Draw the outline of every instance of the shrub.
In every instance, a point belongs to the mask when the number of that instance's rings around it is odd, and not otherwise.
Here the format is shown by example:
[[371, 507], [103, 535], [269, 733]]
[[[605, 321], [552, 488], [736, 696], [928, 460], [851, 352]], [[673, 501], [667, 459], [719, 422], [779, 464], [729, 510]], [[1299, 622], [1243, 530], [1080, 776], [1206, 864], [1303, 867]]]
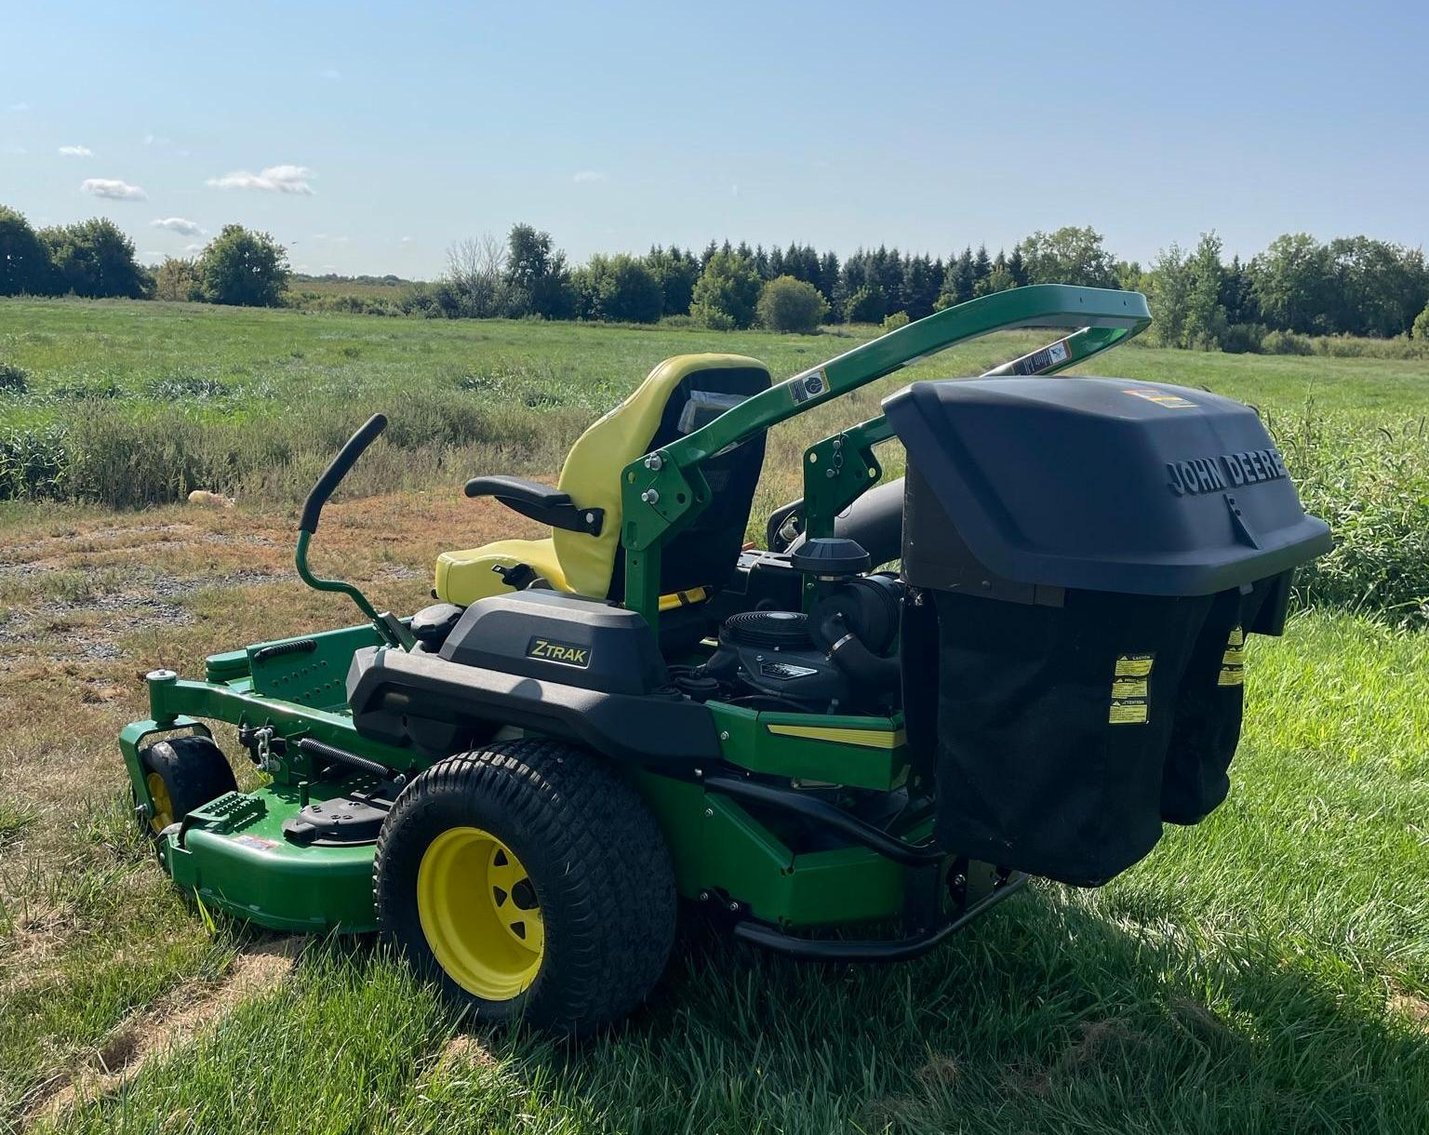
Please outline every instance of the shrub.
[[1221, 337], [1221, 349], [1227, 353], [1262, 353], [1263, 343], [1268, 330], [1264, 325], [1253, 323], [1239, 323], [1229, 325]]
[[874, 285], [864, 285], [856, 290], [846, 301], [844, 309], [845, 323], [880, 323], [886, 314], [886, 299], [882, 290]]
[[28, 391], [28, 373], [20, 367], [7, 363], [0, 363], [0, 394], [25, 395]]
[[817, 331], [828, 311], [828, 306], [822, 295], [812, 284], [785, 275], [769, 281], [763, 285], [757, 305], [758, 320], [764, 327], [781, 332], [813, 333]]
[[664, 304], [664, 292], [654, 272], [643, 262], [625, 254], [609, 257], [596, 255], [573, 275], [577, 314], [580, 318], [610, 322], [653, 323], [660, 319]]
[[882, 330], [886, 333], [900, 328], [909, 324], [910, 318], [906, 311], [898, 311], [885, 316], [881, 324]]
[[1414, 340], [1422, 342], [1429, 342], [1429, 305], [1426, 305], [1425, 309], [1416, 317], [1412, 325], [1411, 333]]
[[722, 330], [748, 328], [754, 323], [761, 286], [760, 277], [751, 261], [735, 252], [721, 250], [711, 256], [693, 292], [691, 314], [701, 326]]
[[154, 295], [156, 299], [168, 301], [196, 302], [203, 300], [203, 290], [197, 262], [189, 258], [166, 257], [155, 272]]
[[1284, 355], [1297, 355], [1306, 356], [1314, 353], [1313, 341], [1307, 336], [1293, 332], [1276, 330], [1266, 335], [1262, 342], [1262, 351], [1267, 354]]

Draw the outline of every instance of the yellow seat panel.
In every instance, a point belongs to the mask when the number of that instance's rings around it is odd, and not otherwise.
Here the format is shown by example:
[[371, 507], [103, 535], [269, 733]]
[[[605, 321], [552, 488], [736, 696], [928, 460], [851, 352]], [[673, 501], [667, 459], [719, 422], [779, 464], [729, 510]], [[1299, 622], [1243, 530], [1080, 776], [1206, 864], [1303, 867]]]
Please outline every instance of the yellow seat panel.
[[509, 568], [524, 563], [558, 590], [570, 590], [550, 538], [532, 540], [512, 539], [495, 542], [476, 549], [441, 553], [437, 558], [435, 588], [438, 599], [466, 607], [479, 599], [512, 591], [493, 568]]
[[491, 567], [525, 563], [557, 589], [602, 599], [609, 595], [622, 526], [621, 474], [626, 466], [648, 452], [671, 396], [688, 376], [708, 370], [765, 368], [760, 361], [741, 355], [708, 353], [675, 356], [657, 365], [629, 397], [590, 426], [571, 447], [557, 485], [581, 509], [604, 509], [605, 515], [600, 536], [557, 529], [544, 540], [504, 540], [473, 550], [441, 553], [437, 560], [435, 590], [439, 599], [461, 605], [510, 590]]

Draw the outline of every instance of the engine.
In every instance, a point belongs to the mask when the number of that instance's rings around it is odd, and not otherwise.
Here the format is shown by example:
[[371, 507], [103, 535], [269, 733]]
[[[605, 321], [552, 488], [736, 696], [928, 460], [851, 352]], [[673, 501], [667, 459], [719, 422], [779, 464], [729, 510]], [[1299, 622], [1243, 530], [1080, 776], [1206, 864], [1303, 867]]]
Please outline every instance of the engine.
[[897, 705], [900, 687], [896, 646], [903, 584], [892, 574], [862, 575], [870, 556], [852, 539], [811, 540], [792, 556], [796, 570], [814, 574], [821, 592], [808, 613], [777, 609], [755, 609], [730, 615], [719, 627], [717, 648], [705, 664], [675, 674], [676, 686], [699, 700], [716, 697], [757, 708], [822, 713], [887, 713]]

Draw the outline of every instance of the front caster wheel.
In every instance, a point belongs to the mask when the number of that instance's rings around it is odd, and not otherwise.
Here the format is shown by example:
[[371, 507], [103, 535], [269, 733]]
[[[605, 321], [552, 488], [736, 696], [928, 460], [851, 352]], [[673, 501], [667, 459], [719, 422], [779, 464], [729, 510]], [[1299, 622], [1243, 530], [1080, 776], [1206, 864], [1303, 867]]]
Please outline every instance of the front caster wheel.
[[624, 1017], [647, 996], [663, 972], [675, 935], [676, 905], [673, 869], [659, 828], [634, 790], [595, 755], [554, 741], [522, 740], [451, 758], [422, 773], [403, 791], [383, 827], [376, 852], [375, 895], [381, 931], [424, 974], [436, 980], [450, 997], [488, 1022], [522, 1017], [538, 1026], [568, 1033], [585, 1032]]
[[232, 769], [223, 753], [209, 737], [196, 735], [158, 741], [142, 750], [139, 756], [151, 805], [146, 818], [146, 834], [155, 839], [168, 826], [198, 808], [238, 788]]

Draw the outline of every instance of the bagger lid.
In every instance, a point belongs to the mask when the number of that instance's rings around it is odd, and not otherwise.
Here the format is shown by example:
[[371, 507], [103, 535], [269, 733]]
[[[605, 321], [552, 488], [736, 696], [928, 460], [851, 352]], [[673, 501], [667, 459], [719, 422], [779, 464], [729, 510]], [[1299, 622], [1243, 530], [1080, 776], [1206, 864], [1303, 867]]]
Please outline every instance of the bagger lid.
[[[1069, 377], [917, 382], [884, 400], [886, 418], [906, 448], [909, 465], [918, 471], [971, 553], [992, 573], [1018, 583], [1153, 595], [1205, 595], [1276, 574], [1330, 550], [1328, 526], [1304, 513], [1281, 457], [1252, 409], [1225, 397], [1175, 386], [1109, 378]], [[919, 535], [911, 521], [905, 529], [905, 562], [915, 554]]]

